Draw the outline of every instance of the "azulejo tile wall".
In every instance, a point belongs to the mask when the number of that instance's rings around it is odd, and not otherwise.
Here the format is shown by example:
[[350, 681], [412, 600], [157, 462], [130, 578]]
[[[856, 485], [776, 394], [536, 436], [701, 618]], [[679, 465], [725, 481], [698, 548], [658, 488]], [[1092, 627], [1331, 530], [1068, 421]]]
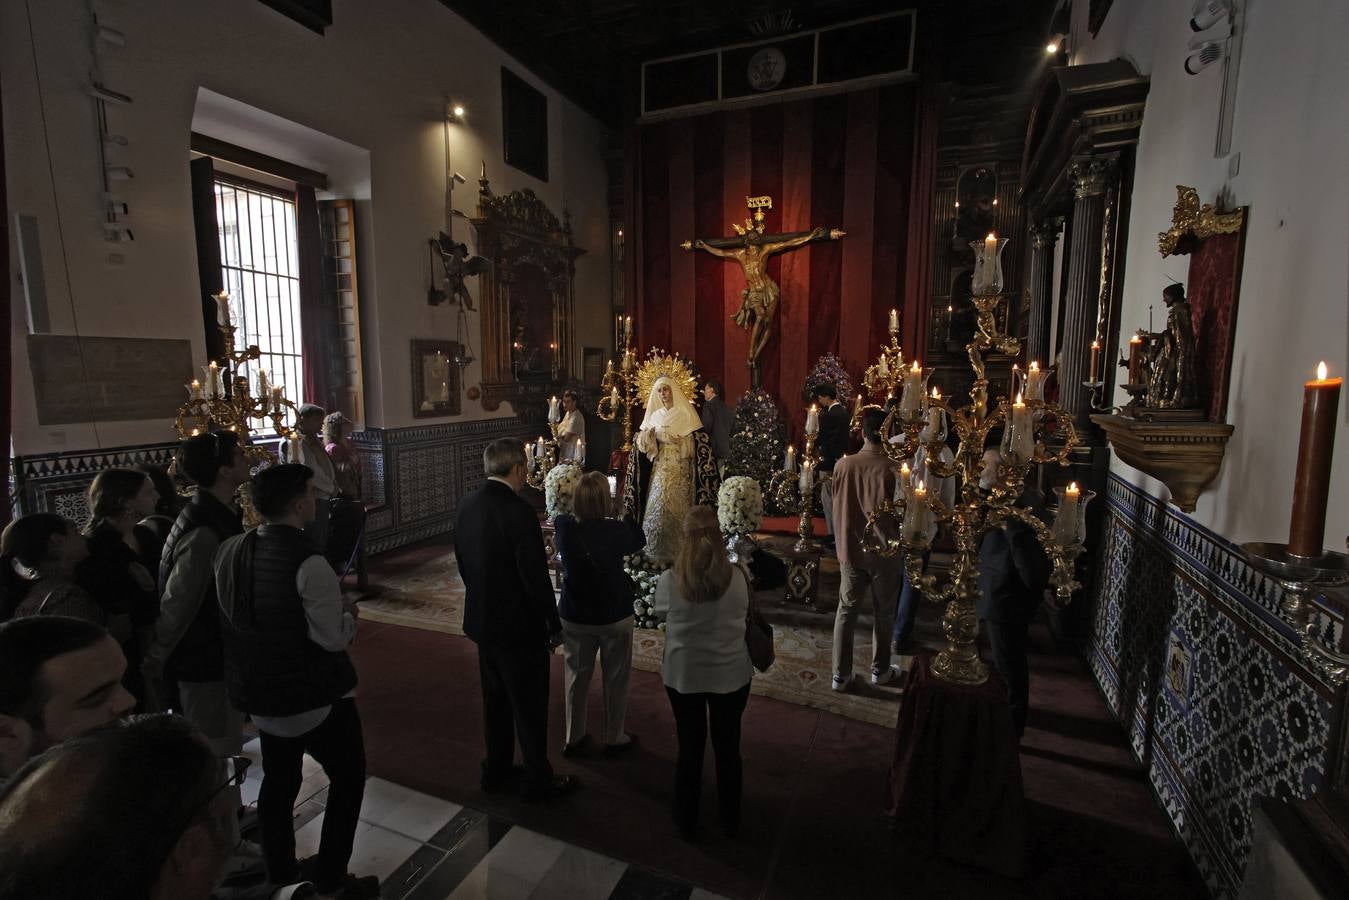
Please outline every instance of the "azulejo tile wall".
[[501, 437], [532, 438], [542, 429], [513, 418], [391, 429], [372, 428], [351, 436], [362, 457], [365, 495], [368, 499], [367, 550], [373, 554], [451, 531], [459, 498], [483, 484], [482, 453], [487, 444]]
[[[1133, 753], [1144, 764], [1156, 794], [1215, 897], [1236, 896], [1252, 840], [1252, 805], [1259, 797], [1306, 797], [1326, 783], [1337, 688], [1302, 661], [1295, 632], [1277, 615], [1282, 589], [1248, 566], [1237, 547], [1112, 474], [1088, 649], [1089, 663], [1106, 700], [1129, 734]], [[1328, 644], [1337, 639], [1342, 623], [1322, 608], [1319, 623]]]
[[[369, 507], [367, 552], [380, 552], [451, 531], [459, 497], [483, 484], [482, 451], [489, 442], [501, 437], [533, 438], [545, 427], [529, 424], [515, 417], [471, 422], [392, 429], [369, 429], [352, 436], [363, 460], [363, 493]], [[176, 441], [130, 447], [27, 456], [14, 459], [13, 477], [21, 513], [55, 511], [81, 524], [88, 520], [86, 492], [95, 475], [103, 469], [148, 463], [166, 467], [171, 463]]]

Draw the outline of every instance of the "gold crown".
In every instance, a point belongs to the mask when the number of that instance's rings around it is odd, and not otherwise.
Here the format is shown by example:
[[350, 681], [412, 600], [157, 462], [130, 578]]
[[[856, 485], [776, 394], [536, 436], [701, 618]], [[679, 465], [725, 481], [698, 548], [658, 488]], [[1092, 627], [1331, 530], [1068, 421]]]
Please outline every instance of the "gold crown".
[[677, 353], [668, 356], [662, 349], [653, 347], [649, 352], [646, 360], [639, 366], [636, 376], [639, 402], [644, 405], [656, 381], [662, 377], [668, 377], [676, 384], [691, 404], [695, 402], [698, 383], [698, 377], [696, 369], [690, 361], [686, 360]]

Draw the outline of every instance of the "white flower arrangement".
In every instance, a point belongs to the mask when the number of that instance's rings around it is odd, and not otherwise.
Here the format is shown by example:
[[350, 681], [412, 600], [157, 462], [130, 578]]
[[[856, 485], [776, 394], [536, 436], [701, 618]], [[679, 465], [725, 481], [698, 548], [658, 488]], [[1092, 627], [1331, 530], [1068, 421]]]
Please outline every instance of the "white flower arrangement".
[[633, 581], [635, 589], [634, 604], [635, 627], [652, 628], [663, 627], [663, 623], [659, 623], [654, 614], [652, 606], [657, 583], [661, 574], [669, 567], [669, 563], [654, 561], [647, 557], [645, 553], [640, 551], [624, 558], [624, 570]]
[[573, 512], [572, 503], [575, 488], [583, 472], [580, 466], [567, 462], [557, 464], [550, 470], [545, 479], [545, 490], [546, 512], [550, 519]]
[[761, 524], [764, 509], [762, 492], [759, 483], [753, 478], [746, 476], [734, 476], [723, 481], [718, 493], [717, 514], [721, 530], [728, 535], [748, 535], [758, 530]]

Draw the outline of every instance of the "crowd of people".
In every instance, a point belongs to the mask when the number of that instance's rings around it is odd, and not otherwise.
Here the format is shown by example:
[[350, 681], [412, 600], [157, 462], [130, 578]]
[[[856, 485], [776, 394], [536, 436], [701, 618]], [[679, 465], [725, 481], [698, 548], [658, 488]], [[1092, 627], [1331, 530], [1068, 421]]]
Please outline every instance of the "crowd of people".
[[[361, 475], [347, 419], [307, 404], [299, 409], [299, 435], [276, 462], [256, 472], [236, 433], [211, 431], [183, 441], [174, 466], [193, 491], [182, 498], [161, 469], [114, 469], [99, 473], [89, 488], [90, 519], [84, 528], [56, 514], [30, 514], [9, 524], [0, 543], [0, 898], [16, 897], [208, 897], [222, 885], [243, 885], [235, 896], [269, 896], [283, 885], [310, 881], [320, 897], [378, 897], [378, 880], [348, 873], [366, 779], [364, 740], [356, 703], [357, 673], [348, 654], [360, 615], [340, 576], [354, 566], [363, 589]], [[590, 471], [576, 484], [572, 512], [554, 520], [562, 586], [555, 596], [538, 515], [522, 495], [529, 461], [520, 441], [505, 437], [483, 450], [485, 484], [458, 504], [454, 550], [466, 593], [464, 632], [477, 646], [486, 743], [479, 787], [485, 792], [513, 791], [534, 802], [562, 797], [579, 788], [575, 777], [555, 773], [549, 761], [550, 654], [563, 649], [565, 726], [560, 753], [622, 756], [640, 745], [625, 725], [632, 658], [635, 587], [622, 561], [658, 540], [671, 565], [657, 581], [652, 608], [665, 625], [662, 673], [677, 739], [672, 814], [681, 837], [698, 841], [703, 759], [709, 734], [714, 753], [720, 829], [731, 837], [740, 829], [743, 780], [739, 734], [754, 668], [745, 638], [755, 593], [749, 571], [729, 558], [713, 507], [649, 498], [644, 517], [617, 517], [607, 477]], [[817, 391], [828, 427], [828, 511], [842, 578], [833, 637], [833, 690], [853, 691], [853, 635], [862, 605], [874, 609], [871, 683], [883, 686], [900, 676], [890, 659], [911, 648], [915, 593], [898, 561], [869, 552], [861, 540], [868, 514], [895, 494], [897, 473], [882, 448], [883, 409], [864, 411], [861, 451], [846, 455], [846, 411], [827, 384]], [[984, 537], [979, 614], [986, 621], [995, 663], [1007, 680], [1016, 733], [1025, 727], [1028, 693], [1025, 633], [1047, 575], [1044, 558], [1027, 527], [1015, 522]], [[678, 392], [657, 382], [649, 451], [659, 467], [687, 456], [687, 437], [703, 425]], [[322, 766], [330, 783], [318, 855], [297, 860], [292, 820], [306, 753]], [[245, 717], [259, 736], [263, 774], [255, 812], [241, 803]], [[587, 698], [597, 662], [601, 671], [604, 729], [597, 741], [588, 732]], [[242, 491], [261, 525], [246, 530], [236, 499]], [[984, 463], [994, 473], [1000, 459], [994, 443]], [[725, 430], [725, 416], [713, 409], [713, 432]], [[940, 421], [933, 421], [925, 437], [940, 441]]]

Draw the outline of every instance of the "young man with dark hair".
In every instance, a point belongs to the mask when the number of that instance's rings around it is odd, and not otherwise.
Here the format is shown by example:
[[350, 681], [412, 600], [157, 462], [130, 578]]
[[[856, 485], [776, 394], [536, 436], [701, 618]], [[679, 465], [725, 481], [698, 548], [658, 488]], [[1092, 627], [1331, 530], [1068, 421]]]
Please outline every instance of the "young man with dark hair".
[[[834, 384], [825, 381], [814, 388], [812, 401], [820, 407], [819, 428], [817, 443], [820, 461], [816, 471], [817, 478], [821, 473], [832, 473], [838, 460], [846, 454], [848, 445], [849, 415], [846, 408], [837, 398], [837, 390]], [[835, 543], [835, 526], [832, 505], [832, 476], [821, 479], [821, 499], [828, 536], [826, 544], [833, 547]]]
[[0, 791], [0, 900], [87, 900], [206, 900], [219, 879], [224, 861], [238, 836], [233, 804], [227, 789], [240, 785], [249, 760], [239, 757], [221, 761], [186, 720], [169, 714], [132, 717], [63, 742], [28, 763]]
[[513, 787], [519, 774], [512, 765], [517, 735], [524, 766], [520, 789], [526, 799], [545, 799], [569, 793], [577, 785], [570, 776], [555, 776], [547, 755], [550, 654], [562, 640], [561, 623], [549, 575], [541, 530], [534, 509], [517, 494], [525, 484], [525, 456], [520, 440], [503, 437], [487, 445], [482, 456], [487, 483], [460, 501], [454, 534], [455, 554], [466, 592], [464, 631], [478, 646], [486, 751], [480, 784], [484, 791], [493, 792]]
[[877, 685], [889, 684], [900, 674], [890, 663], [893, 620], [902, 562], [897, 558], [889, 559], [863, 549], [862, 538], [869, 515], [883, 503], [893, 497], [896, 479], [894, 465], [882, 450], [880, 429], [886, 413], [878, 407], [868, 407], [863, 414], [862, 426], [864, 445], [860, 451], [839, 461], [834, 472], [833, 513], [838, 532], [837, 548], [841, 578], [839, 602], [833, 636], [833, 691], [846, 692], [853, 688], [853, 644], [859, 605], [869, 596], [873, 610], [873, 657], [871, 683]]
[[325, 409], [312, 403], [303, 403], [297, 410], [296, 430], [300, 436], [287, 444], [288, 456], [286, 462], [306, 465], [311, 470], [316, 497], [315, 514], [312, 521], [305, 527], [305, 533], [310, 539], [317, 553], [326, 558], [328, 546], [330, 507], [330, 499], [336, 492], [336, 476], [335, 469], [323, 443], [322, 434], [323, 425], [327, 414]]
[[[303, 877], [314, 882], [321, 895], [353, 899], [379, 896], [378, 879], [354, 877], [346, 873], [362, 803], [366, 773], [362, 730], [354, 699], [357, 676], [346, 650], [356, 634], [356, 609], [343, 601], [337, 575], [304, 535], [303, 528], [312, 521], [317, 500], [310, 468], [300, 464], [281, 464], [261, 471], [251, 482], [251, 499], [266, 524], [224, 542], [215, 560], [219, 605], [224, 624], [225, 670], [231, 703], [251, 716], [259, 730], [264, 773], [258, 801], [263, 853], [270, 883], [281, 886]], [[302, 780], [302, 761], [307, 752], [320, 763], [330, 781], [319, 850], [312, 871], [301, 872], [296, 860], [292, 813]]]
[[135, 699], [121, 686], [126, 664], [121, 648], [102, 626], [83, 620], [57, 616], [37, 616], [18, 619], [0, 626], [0, 780], [14, 774], [28, 759], [64, 740], [122, 717], [134, 709]]

